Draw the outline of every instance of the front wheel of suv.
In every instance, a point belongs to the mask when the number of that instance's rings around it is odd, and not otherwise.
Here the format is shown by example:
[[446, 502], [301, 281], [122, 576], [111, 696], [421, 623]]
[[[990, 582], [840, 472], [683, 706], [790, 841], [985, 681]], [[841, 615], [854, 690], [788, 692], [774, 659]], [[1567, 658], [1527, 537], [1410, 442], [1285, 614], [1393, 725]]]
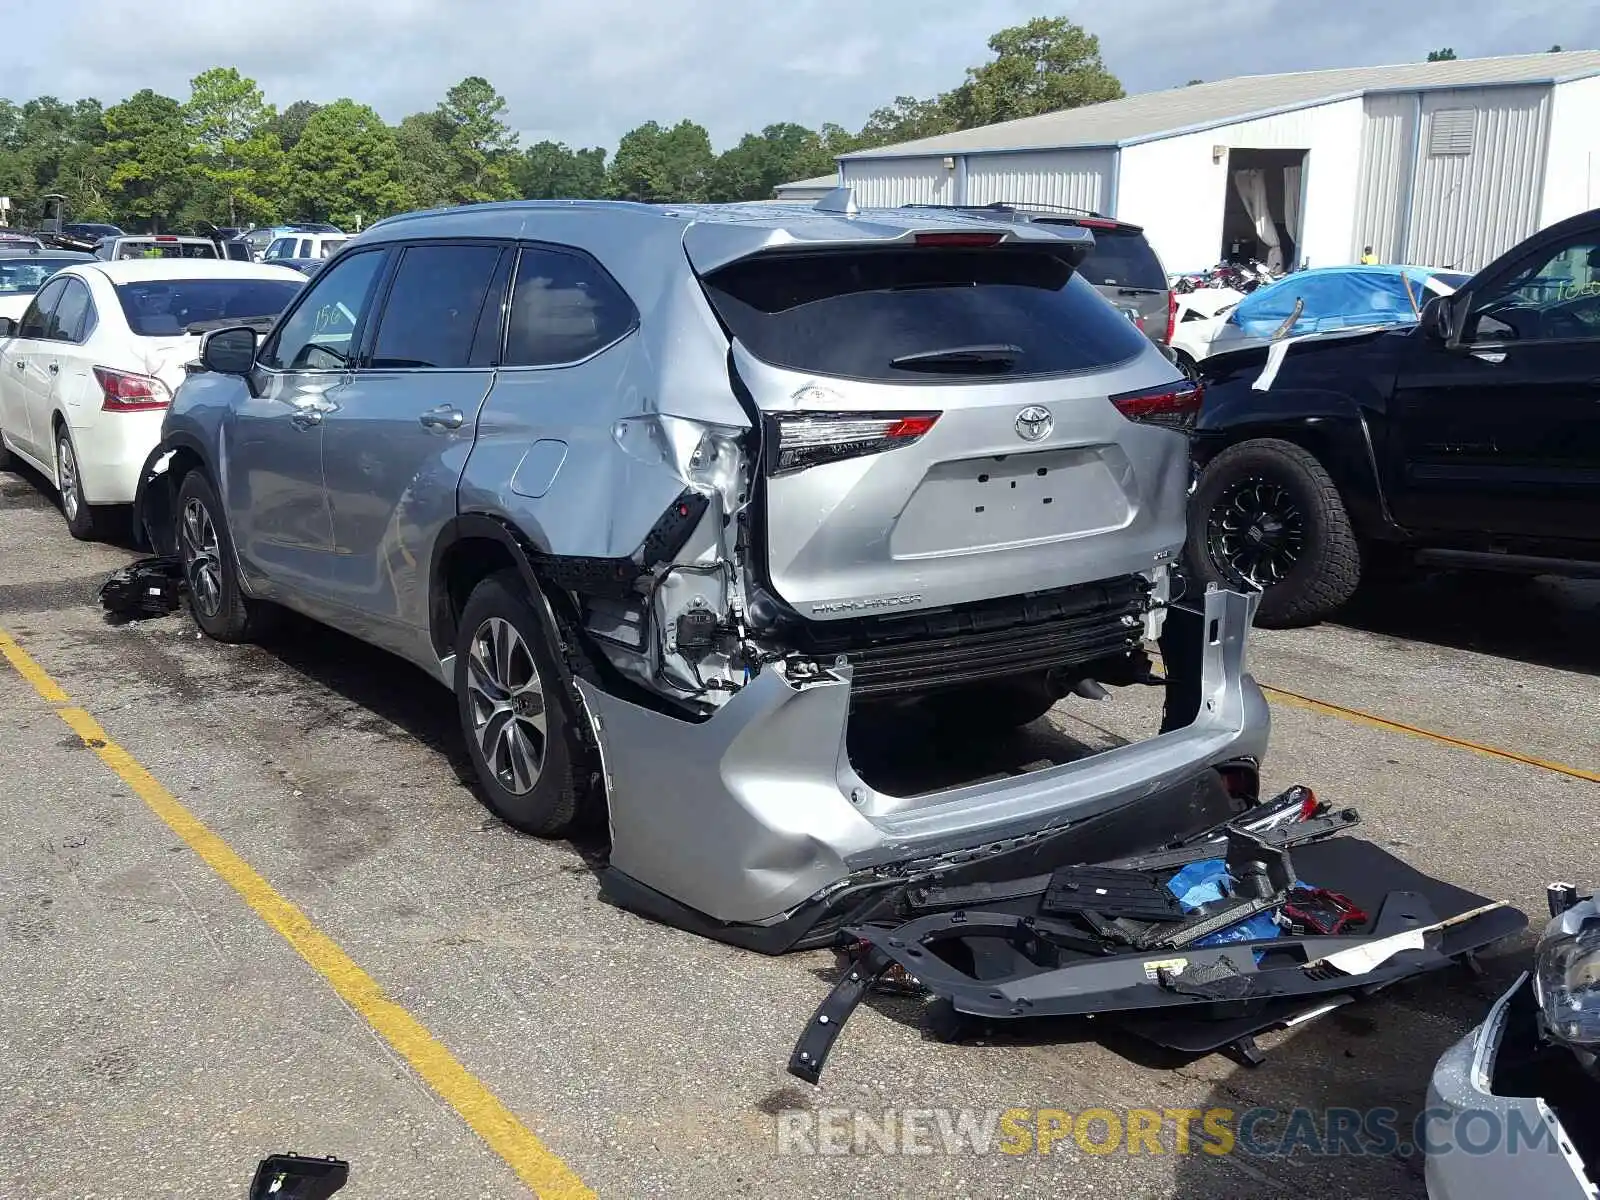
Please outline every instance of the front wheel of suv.
[[227, 643], [251, 642], [264, 634], [278, 612], [269, 605], [244, 595], [235, 566], [234, 548], [217, 493], [204, 472], [192, 469], [179, 485], [176, 508], [176, 539], [192, 616], [197, 626], [210, 638]]
[[1256, 622], [1267, 629], [1312, 625], [1335, 612], [1353, 596], [1361, 576], [1361, 555], [1352, 525], [1335, 484], [1317, 458], [1303, 447], [1280, 439], [1257, 439], [1232, 446], [1217, 455], [1203, 470], [1190, 507], [1187, 557], [1199, 584], [1215, 583], [1230, 590], [1261, 592]]
[[502, 571], [483, 580], [471, 593], [460, 620], [455, 647], [455, 689], [464, 737], [488, 807], [513, 827], [540, 837], [558, 837], [571, 830], [579, 814], [578, 765], [583, 748], [554, 648], [554, 636], [540, 612], [543, 606], [517, 571]]

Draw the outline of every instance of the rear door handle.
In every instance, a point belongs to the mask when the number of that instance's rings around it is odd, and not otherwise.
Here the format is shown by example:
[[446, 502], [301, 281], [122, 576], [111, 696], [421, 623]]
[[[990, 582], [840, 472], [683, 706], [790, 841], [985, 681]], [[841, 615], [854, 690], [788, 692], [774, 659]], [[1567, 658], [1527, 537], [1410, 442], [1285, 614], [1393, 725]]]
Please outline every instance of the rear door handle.
[[59, 371], [59, 364], [53, 362], [48, 365], [48, 371], [52, 374], [57, 374]]
[[446, 404], [437, 406], [420, 415], [419, 420], [424, 427], [448, 430], [458, 430], [464, 423], [464, 415], [460, 410]]

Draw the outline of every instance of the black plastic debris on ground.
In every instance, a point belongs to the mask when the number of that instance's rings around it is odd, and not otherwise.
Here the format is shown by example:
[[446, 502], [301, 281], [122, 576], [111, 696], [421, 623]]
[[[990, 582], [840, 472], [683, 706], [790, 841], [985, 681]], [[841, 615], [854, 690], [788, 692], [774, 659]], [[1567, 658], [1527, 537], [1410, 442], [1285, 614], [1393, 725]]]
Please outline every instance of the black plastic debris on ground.
[[[1226, 1050], [1247, 1063], [1261, 1062], [1254, 1035], [1305, 1020], [1400, 981], [1446, 967], [1526, 928], [1525, 913], [1423, 874], [1369, 841], [1337, 835], [1360, 821], [1353, 809], [1330, 814], [1323, 805], [1317, 815], [1264, 830], [1248, 828], [1258, 809], [1186, 843], [1103, 864], [1072, 864], [1012, 885], [915, 889], [910, 920], [863, 923], [844, 931], [854, 944], [854, 960], [799, 1037], [787, 1069], [799, 1078], [816, 1084], [843, 1025], [880, 977], [892, 971], [914, 978], [946, 1011], [973, 1027], [1095, 1014], [1120, 1029], [1175, 1052], [1194, 1054]], [[1164, 902], [1150, 888], [1187, 864], [1221, 858], [1239, 889], [1214, 903], [1152, 919]], [[1276, 936], [1222, 941], [1217, 933], [1270, 911]], [[1284, 913], [1291, 900], [1304, 906], [1309, 890], [1336, 898], [1337, 920]]]
[[124, 621], [163, 616], [176, 611], [181, 605], [186, 588], [181, 561], [175, 557], [157, 556], [137, 560], [113, 572], [101, 587], [99, 595], [103, 607], [111, 619]]

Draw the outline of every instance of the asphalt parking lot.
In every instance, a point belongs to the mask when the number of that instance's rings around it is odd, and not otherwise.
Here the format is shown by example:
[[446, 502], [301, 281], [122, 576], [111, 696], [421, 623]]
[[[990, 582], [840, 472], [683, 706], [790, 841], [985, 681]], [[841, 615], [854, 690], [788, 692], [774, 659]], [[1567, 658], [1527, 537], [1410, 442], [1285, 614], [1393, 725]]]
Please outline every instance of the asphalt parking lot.
[[[36, 1197], [239, 1196], [261, 1154], [292, 1149], [350, 1160], [349, 1197], [523, 1196], [531, 1179], [548, 1196], [952, 1195], [1009, 1197], [1422, 1196], [1417, 1156], [1260, 1159], [1241, 1154], [1090, 1152], [1065, 1139], [1048, 1154], [780, 1156], [775, 1129], [786, 1109], [1084, 1109], [1419, 1108], [1432, 1064], [1524, 965], [1531, 939], [1497, 949], [1480, 980], [1463, 971], [1424, 979], [1262, 1041], [1268, 1062], [1252, 1070], [1220, 1056], [1173, 1064], [1082, 1024], [985, 1044], [944, 1045], [925, 1035], [914, 999], [876, 997], [853, 1020], [816, 1091], [783, 1073], [792, 1040], [836, 975], [831, 953], [768, 959], [662, 928], [597, 902], [591, 849], [521, 837], [490, 817], [474, 798], [449, 696], [409, 667], [336, 634], [296, 621], [265, 647], [227, 647], [201, 639], [184, 616], [113, 627], [102, 619], [95, 590], [131, 550], [73, 542], [39, 479], [0, 473], [0, 708], [7, 714], [0, 744], [0, 939], [9, 966], [0, 979], [0, 1195]], [[1439, 575], [1365, 604], [1340, 625], [1256, 636], [1251, 665], [1275, 702], [1269, 785], [1301, 782], [1364, 813], [1368, 835], [1437, 876], [1539, 913], [1548, 879], [1592, 881], [1596, 781], [1600, 776], [1600, 588], [1543, 580], [1520, 584]], [[1003, 748], [924, 747], [940, 768], [978, 771], [993, 755], [1050, 756], [1149, 732], [1159, 699], [1147, 688], [1057, 709], [1054, 732], [1036, 728]]]

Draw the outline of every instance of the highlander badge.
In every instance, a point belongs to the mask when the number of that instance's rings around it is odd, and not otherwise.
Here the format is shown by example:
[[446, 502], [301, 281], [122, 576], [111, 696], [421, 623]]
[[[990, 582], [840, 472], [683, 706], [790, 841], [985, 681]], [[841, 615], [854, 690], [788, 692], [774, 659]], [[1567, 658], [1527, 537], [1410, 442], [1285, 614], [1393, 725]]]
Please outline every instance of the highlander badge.
[[1040, 441], [1050, 433], [1053, 426], [1053, 418], [1049, 409], [1039, 406], [1031, 406], [1022, 410], [1015, 419], [1015, 428], [1018, 435], [1025, 441], [1034, 442]]

